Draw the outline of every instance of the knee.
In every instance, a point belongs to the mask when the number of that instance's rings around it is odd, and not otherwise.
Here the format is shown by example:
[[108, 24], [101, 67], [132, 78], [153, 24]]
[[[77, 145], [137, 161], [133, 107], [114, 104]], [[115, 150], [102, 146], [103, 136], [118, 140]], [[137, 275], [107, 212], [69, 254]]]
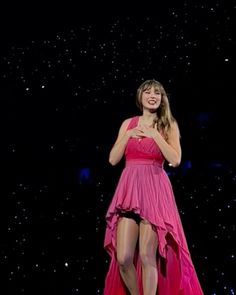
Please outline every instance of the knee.
[[128, 254], [117, 254], [117, 261], [119, 266], [121, 270], [125, 271], [127, 269], [131, 266], [133, 262], [133, 259], [132, 255]]
[[156, 263], [156, 259], [155, 255], [153, 255], [149, 252], [145, 251], [141, 251], [139, 254], [142, 266], [153, 265], [157, 264]]

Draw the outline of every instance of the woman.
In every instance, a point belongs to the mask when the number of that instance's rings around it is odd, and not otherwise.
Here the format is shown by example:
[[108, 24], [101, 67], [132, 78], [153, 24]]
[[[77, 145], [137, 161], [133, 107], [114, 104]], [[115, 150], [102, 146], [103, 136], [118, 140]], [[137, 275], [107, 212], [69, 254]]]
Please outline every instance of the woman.
[[199, 295], [203, 294], [190, 255], [173, 193], [172, 187], [166, 172], [162, 169], [165, 159], [173, 168], [181, 163], [181, 155], [180, 134], [178, 125], [171, 112], [167, 95], [161, 83], [155, 80], [147, 80], [141, 84], [137, 91], [137, 106], [142, 110], [142, 115], [126, 119], [121, 125], [117, 139], [111, 150], [108, 161], [114, 166], [125, 156], [126, 164], [123, 170], [114, 195], [106, 215], [107, 224], [104, 245], [111, 258], [109, 269], [105, 281], [104, 295], [120, 295], [124, 294], [139, 295]]

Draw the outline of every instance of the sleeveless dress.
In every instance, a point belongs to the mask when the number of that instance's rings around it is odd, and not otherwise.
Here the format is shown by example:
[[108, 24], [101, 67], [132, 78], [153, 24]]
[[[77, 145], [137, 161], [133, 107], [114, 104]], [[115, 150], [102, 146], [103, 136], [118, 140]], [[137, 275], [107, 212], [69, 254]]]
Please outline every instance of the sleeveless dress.
[[[127, 143], [125, 151], [125, 155], [126, 163], [121, 175], [113, 197], [106, 215], [106, 227], [104, 243], [104, 247], [110, 257], [110, 263], [108, 271], [106, 275], [103, 295], [129, 295], [120, 275], [118, 264], [116, 258], [116, 229], [120, 211], [131, 211], [139, 215], [141, 219], [148, 220], [152, 225], [156, 233], [158, 241], [157, 266], [158, 276], [157, 295], [201, 295], [203, 294], [189, 251], [174, 196], [171, 183], [166, 173], [163, 168], [164, 158], [159, 148], [153, 139], [149, 138], [143, 138], [142, 140], [135, 138], [130, 138]], [[141, 295], [143, 294], [142, 288], [141, 265], [137, 249], [135, 255], [134, 262], [136, 269], [139, 289]], [[131, 118], [128, 129], [138, 126], [139, 116]]]

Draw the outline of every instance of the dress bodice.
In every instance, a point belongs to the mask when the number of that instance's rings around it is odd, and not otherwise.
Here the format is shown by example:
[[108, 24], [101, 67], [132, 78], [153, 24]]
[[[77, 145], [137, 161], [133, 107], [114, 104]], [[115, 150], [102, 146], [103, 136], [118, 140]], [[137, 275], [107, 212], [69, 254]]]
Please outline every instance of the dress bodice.
[[[162, 165], [164, 161], [164, 158], [160, 150], [160, 149], [156, 143], [152, 138], [145, 137], [141, 139], [137, 138], [130, 138], [127, 143], [125, 151], [125, 155], [126, 161], [133, 160], [152, 160]], [[139, 120], [139, 116], [136, 116], [131, 119], [127, 129], [131, 129], [136, 127], [138, 124]]]

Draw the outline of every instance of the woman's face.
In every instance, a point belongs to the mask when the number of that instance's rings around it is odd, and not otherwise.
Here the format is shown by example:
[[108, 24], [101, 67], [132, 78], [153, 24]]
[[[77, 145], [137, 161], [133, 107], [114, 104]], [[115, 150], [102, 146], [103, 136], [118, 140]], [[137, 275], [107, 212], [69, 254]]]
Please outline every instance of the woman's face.
[[147, 89], [142, 93], [142, 97], [141, 99], [142, 105], [144, 109], [152, 110], [156, 110], [159, 106], [161, 102], [161, 93], [159, 89], [155, 88], [153, 86]]

